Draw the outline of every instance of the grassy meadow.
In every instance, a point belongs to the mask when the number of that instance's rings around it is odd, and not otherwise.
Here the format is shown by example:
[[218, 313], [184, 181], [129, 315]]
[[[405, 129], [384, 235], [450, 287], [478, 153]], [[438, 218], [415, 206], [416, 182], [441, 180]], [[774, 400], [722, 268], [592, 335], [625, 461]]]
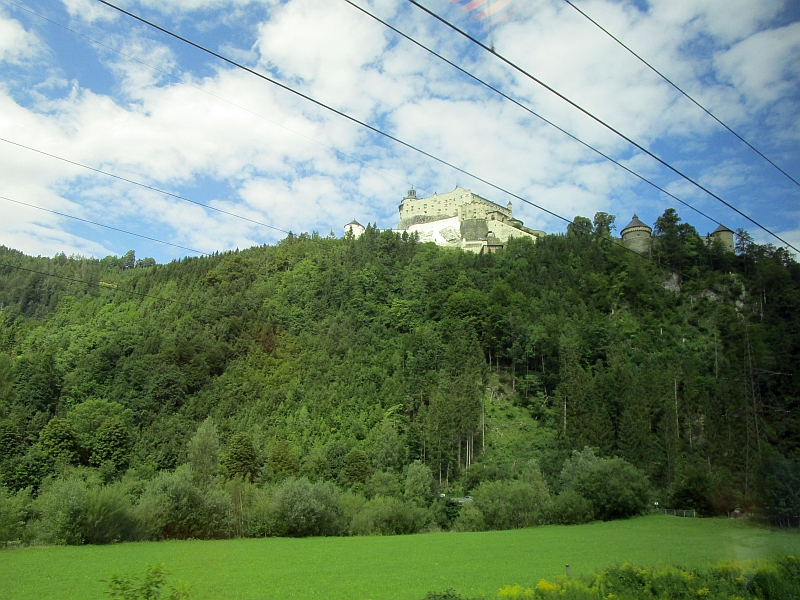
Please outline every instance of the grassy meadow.
[[104, 597], [106, 586], [100, 581], [114, 574], [141, 574], [148, 564], [163, 563], [171, 575], [170, 584], [182, 579], [191, 585], [192, 599], [240, 599], [263, 598], [420, 599], [429, 591], [453, 588], [463, 595], [493, 594], [504, 584], [535, 585], [540, 578], [552, 578], [564, 573], [564, 563], [570, 563], [573, 575], [626, 561], [641, 564], [674, 564], [698, 568], [723, 559], [754, 559], [780, 553], [800, 553], [800, 534], [772, 531], [725, 519], [688, 519], [657, 515], [621, 521], [476, 533], [443, 533], [388, 537], [284, 538], [128, 543], [107, 546], [33, 547], [0, 551], [0, 597], [12, 599], [87, 599]]

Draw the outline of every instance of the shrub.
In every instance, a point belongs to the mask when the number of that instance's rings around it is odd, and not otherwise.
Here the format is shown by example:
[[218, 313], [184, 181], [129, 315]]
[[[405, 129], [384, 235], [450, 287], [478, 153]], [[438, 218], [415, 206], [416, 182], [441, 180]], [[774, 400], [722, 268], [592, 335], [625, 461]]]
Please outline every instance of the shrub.
[[351, 531], [357, 535], [396, 535], [416, 533], [420, 531], [425, 524], [427, 515], [425, 510], [413, 503], [404, 502], [396, 498], [390, 497], [377, 496], [365, 504], [361, 510], [355, 516], [351, 524]]
[[24, 534], [25, 525], [30, 515], [31, 507], [31, 495], [29, 489], [21, 490], [15, 493], [10, 492], [4, 488], [0, 487], [0, 543], [6, 545], [10, 542], [21, 540]]
[[122, 600], [157, 600], [161, 599], [182, 600], [189, 598], [188, 586], [182, 581], [176, 586], [169, 589], [168, 595], [164, 595], [167, 573], [162, 565], [149, 565], [141, 579], [137, 577], [113, 575], [107, 582], [109, 589], [107, 593], [110, 597]]
[[138, 538], [138, 527], [130, 501], [120, 484], [111, 486], [93, 487], [88, 488], [84, 497], [83, 515], [84, 537], [86, 543], [95, 544], [102, 544]]
[[751, 563], [724, 562], [710, 568], [701, 570], [690, 570], [668, 566], [639, 568], [627, 563], [600, 572], [578, 577], [571, 580], [560, 578], [552, 583], [542, 579], [533, 590], [524, 590], [518, 586], [506, 586], [500, 590], [500, 597], [511, 598], [554, 598], [585, 599], [610, 598], [641, 599], [692, 598], [699, 599], [706, 598], [740, 600], [777, 600], [800, 597], [800, 559], [792, 555], [774, 560]]
[[549, 502], [549, 492], [543, 482], [535, 483], [529, 483], [521, 481], [482, 482], [473, 493], [474, 502], [476, 507], [483, 515], [485, 523], [487, 529], [506, 529], [526, 527], [541, 524], [545, 521]]
[[278, 517], [274, 499], [275, 490], [270, 487], [260, 488], [250, 484], [245, 484], [244, 491], [242, 495], [242, 514], [241, 535], [248, 537], [262, 537], [279, 535]]
[[549, 522], [556, 524], [577, 524], [588, 523], [593, 519], [594, 513], [594, 508], [591, 502], [582, 496], [572, 488], [568, 488], [557, 495], [551, 504], [549, 514]]
[[172, 538], [176, 539], [197, 538], [205, 539], [230, 537], [233, 526], [233, 514], [230, 497], [222, 491], [210, 490], [205, 493], [192, 482], [190, 469], [181, 468], [173, 472], [163, 472], [150, 482], [137, 507], [136, 512], [149, 538]]
[[41, 542], [53, 544], [82, 544], [86, 541], [85, 522], [85, 506], [87, 490], [86, 482], [78, 478], [52, 480], [44, 485], [35, 503], [35, 511], [38, 517], [34, 525], [36, 539]]
[[341, 517], [342, 527], [348, 534], [353, 535], [352, 524], [355, 517], [363, 508], [367, 501], [366, 497], [348, 490], [341, 494], [339, 500], [339, 510]]
[[278, 490], [275, 497], [275, 503], [277, 526], [282, 534], [297, 537], [320, 535], [336, 535], [340, 533], [340, 516], [338, 502], [338, 490], [329, 482], [310, 483], [306, 478], [290, 478], [283, 483]]
[[461, 532], [472, 531], [484, 531], [486, 528], [486, 523], [483, 514], [473, 501], [463, 506], [453, 526], [453, 530]]
[[565, 489], [572, 488], [593, 504], [595, 519], [608, 520], [631, 517], [644, 511], [649, 504], [650, 489], [648, 480], [643, 472], [621, 458], [598, 458], [593, 449], [586, 447], [583, 452], [574, 451], [572, 457], [566, 461], [561, 474], [562, 483]]

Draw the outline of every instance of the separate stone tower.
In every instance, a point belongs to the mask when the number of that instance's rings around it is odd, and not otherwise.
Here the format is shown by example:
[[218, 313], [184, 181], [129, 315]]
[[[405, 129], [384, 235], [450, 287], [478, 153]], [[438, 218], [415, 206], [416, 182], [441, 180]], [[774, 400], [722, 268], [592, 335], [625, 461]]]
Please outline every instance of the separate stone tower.
[[344, 226], [344, 231], [346, 235], [348, 231], [352, 234], [354, 238], [358, 238], [365, 232], [365, 228], [359, 223], [355, 220], [351, 221], [351, 222]]
[[726, 251], [730, 252], [734, 252], [734, 232], [722, 225], [719, 225], [715, 231], [707, 238], [709, 244], [716, 240], [721, 240], [722, 244]]
[[621, 237], [623, 242], [631, 249], [639, 253], [645, 253], [649, 251], [651, 242], [652, 232], [652, 228], [647, 225], [640, 220], [634, 212], [632, 220], [626, 227], [621, 230]]

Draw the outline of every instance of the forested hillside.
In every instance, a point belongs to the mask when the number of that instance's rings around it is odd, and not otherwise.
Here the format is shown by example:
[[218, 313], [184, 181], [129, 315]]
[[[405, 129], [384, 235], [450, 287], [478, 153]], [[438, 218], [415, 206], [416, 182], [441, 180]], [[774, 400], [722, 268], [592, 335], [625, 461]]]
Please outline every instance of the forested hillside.
[[[0, 468], [9, 540], [25, 536], [20, 528], [52, 519], [52, 503], [68, 495], [118, 494], [120, 506], [152, 508], [171, 494], [190, 494], [223, 524], [206, 535], [331, 533], [327, 524], [305, 531], [263, 525], [247, 529], [245, 500], [266, 493], [273, 520], [294, 494], [337, 505], [335, 512], [370, 522], [339, 528], [351, 533], [380, 531], [375, 515], [406, 510], [407, 526], [388, 527], [385, 532], [418, 530], [426, 526], [481, 528], [617, 517], [632, 513], [607, 507], [592, 486], [613, 471], [636, 492], [632, 512], [653, 501], [712, 514], [757, 507], [775, 522], [797, 524], [800, 422], [800, 266], [783, 250], [756, 244], [740, 231], [735, 255], [709, 246], [670, 209], [656, 222], [652, 261], [629, 252], [609, 237], [613, 216], [577, 219], [567, 235], [511, 241], [505, 250], [484, 257], [450, 250], [370, 227], [360, 239], [291, 235], [279, 244], [159, 265], [127, 255], [121, 259], [35, 258], [0, 247]], [[513, 497], [516, 484], [538, 489], [536, 517], [493, 516], [490, 497]], [[171, 527], [163, 520], [140, 535], [147, 537], [204, 537], [204, 531]], [[469, 509], [434, 499], [439, 494], [476, 497]], [[26, 535], [52, 541], [71, 541], [40, 530]], [[124, 539], [125, 534], [94, 538], [87, 534], [72, 541]]]

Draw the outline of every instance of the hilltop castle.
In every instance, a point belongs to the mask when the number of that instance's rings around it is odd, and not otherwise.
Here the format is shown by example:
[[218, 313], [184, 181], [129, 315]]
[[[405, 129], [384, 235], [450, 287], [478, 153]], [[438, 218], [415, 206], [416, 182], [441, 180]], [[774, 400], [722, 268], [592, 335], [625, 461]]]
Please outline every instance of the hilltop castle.
[[[535, 240], [545, 232], [527, 229], [520, 220], [513, 218], [511, 201], [504, 207], [480, 196], [467, 189], [457, 186], [452, 192], [421, 198], [417, 197], [415, 190], [410, 190], [399, 205], [400, 217], [396, 232], [418, 233], [421, 242], [431, 241], [442, 246], [457, 247], [477, 253], [491, 252], [504, 246], [509, 239], [515, 237], [527, 237]], [[356, 238], [365, 230], [358, 222], [354, 221], [345, 226], [345, 232], [350, 231]]]
[[[453, 191], [422, 198], [417, 197], [415, 190], [410, 189], [399, 205], [399, 221], [396, 232], [417, 233], [421, 242], [433, 242], [441, 246], [460, 248], [480, 254], [491, 252], [503, 247], [512, 238], [526, 237], [535, 241], [546, 234], [542, 231], [526, 228], [521, 221], [513, 217], [511, 201], [504, 207], [457, 185]], [[652, 228], [643, 222], [634, 213], [632, 221], [620, 231], [622, 243], [638, 253], [648, 253], [653, 239]], [[734, 233], [721, 224], [715, 231], [703, 238], [709, 245], [719, 239], [727, 251], [734, 252]], [[366, 231], [363, 225], [354, 220], [344, 226], [345, 234], [349, 233], [357, 238]]]

